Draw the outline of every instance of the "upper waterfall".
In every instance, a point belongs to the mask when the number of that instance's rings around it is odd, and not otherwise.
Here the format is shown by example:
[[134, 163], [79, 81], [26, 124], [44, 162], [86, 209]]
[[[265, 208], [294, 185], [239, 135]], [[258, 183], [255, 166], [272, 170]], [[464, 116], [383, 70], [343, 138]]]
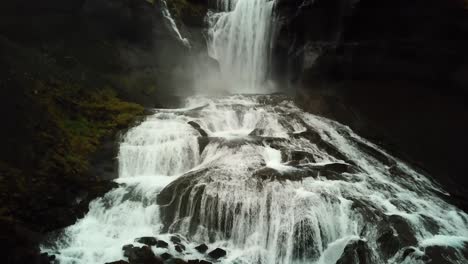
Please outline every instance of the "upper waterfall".
[[217, 8], [220, 12], [211, 12], [208, 16], [209, 28], [208, 37], [208, 47], [210, 56], [218, 60], [220, 66], [221, 76], [226, 85], [226, 89], [232, 93], [265, 93], [272, 92], [273, 88], [267, 83], [268, 71], [268, 60], [271, 44], [273, 17], [272, 19], [274, 1], [268, 0], [217, 0]]

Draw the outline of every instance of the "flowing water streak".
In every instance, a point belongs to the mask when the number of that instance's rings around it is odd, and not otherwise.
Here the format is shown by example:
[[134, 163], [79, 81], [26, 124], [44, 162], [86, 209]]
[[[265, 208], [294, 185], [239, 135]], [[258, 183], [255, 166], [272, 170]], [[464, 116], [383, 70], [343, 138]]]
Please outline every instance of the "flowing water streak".
[[[121, 247], [142, 236], [156, 236], [167, 241], [170, 233], [178, 233], [196, 242], [186, 244], [189, 255], [181, 255], [170, 245], [169, 254], [186, 259], [204, 258], [192, 249], [195, 243], [208, 243], [210, 248], [223, 247], [228, 251], [227, 257], [221, 260], [221, 264], [336, 264], [347, 244], [364, 238], [371, 249], [373, 263], [385, 263], [378, 241], [381, 229], [392, 224], [391, 220], [396, 219], [408, 224], [407, 233], [415, 237], [415, 254], [422, 254], [425, 247], [439, 245], [460, 248], [468, 241], [468, 216], [434, 195], [441, 191], [431, 181], [339, 123], [303, 112], [287, 99], [280, 96], [232, 96], [214, 98], [194, 97], [189, 99], [185, 109], [158, 110], [144, 122], [127, 133], [121, 142], [119, 158], [121, 186], [91, 204], [89, 214], [67, 229], [51, 244], [42, 246], [43, 250], [57, 255], [61, 264], [97, 264], [123, 259]], [[337, 175], [320, 174], [313, 176], [312, 171], [305, 169], [345, 163], [354, 164], [355, 170]], [[190, 125], [189, 121], [196, 122], [208, 135], [209, 141], [204, 149], [199, 143], [200, 133]], [[405, 260], [393, 263], [424, 264], [411, 256]], [[152, 247], [158, 255], [168, 250]], [[395, 255], [395, 260], [405, 251], [403, 246]], [[274, 175], [275, 179], [264, 179], [261, 175]], [[176, 186], [185, 186], [173, 192]]]
[[161, 7], [162, 7], [161, 11], [163, 15], [167, 22], [167, 26], [175, 33], [178, 38], [185, 46], [189, 48], [191, 47], [190, 43], [188, 39], [183, 37], [178, 28], [176, 23], [171, 14], [167, 5], [167, 4], [166, 0], [161, 0]]
[[208, 15], [209, 29], [208, 33], [209, 39], [208, 43], [209, 54], [219, 62], [222, 77], [226, 84], [230, 86], [228, 90], [233, 93], [264, 93], [271, 92], [271, 88], [267, 84], [268, 63], [271, 46], [271, 41], [272, 17], [274, 1], [270, 0], [217, 0], [217, 7], [219, 12], [213, 12]]

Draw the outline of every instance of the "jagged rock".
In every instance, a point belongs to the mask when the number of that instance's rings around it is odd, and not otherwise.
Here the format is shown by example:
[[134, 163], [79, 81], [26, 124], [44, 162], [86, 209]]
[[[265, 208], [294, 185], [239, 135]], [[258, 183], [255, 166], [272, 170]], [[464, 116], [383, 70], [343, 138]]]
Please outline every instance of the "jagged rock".
[[370, 249], [365, 241], [361, 240], [357, 240], [350, 242], [345, 248], [340, 258], [336, 263], [337, 264], [372, 264], [373, 262], [372, 261]]
[[40, 264], [46, 264], [53, 263], [56, 258], [55, 255], [50, 255], [47, 253], [41, 253], [39, 257]]
[[130, 264], [162, 264], [163, 260], [155, 255], [151, 249], [151, 248], [147, 246], [142, 246], [144, 247], [134, 247], [129, 250], [129, 255], [128, 257]]
[[177, 236], [171, 236], [170, 241], [175, 244], [180, 244], [182, 242], [181, 238], [180, 238]]
[[135, 243], [136, 242], [150, 246], [155, 246], [157, 244], [158, 240], [154, 237], [143, 237], [135, 239]]
[[260, 169], [255, 171], [252, 176], [258, 178], [262, 180], [274, 180], [281, 179], [282, 175], [281, 173], [276, 170], [272, 168], [266, 167]]
[[208, 253], [209, 256], [214, 259], [218, 259], [223, 257], [227, 255], [226, 251], [220, 248], [216, 248], [216, 249]]
[[262, 136], [265, 132], [265, 130], [264, 129], [256, 128], [248, 134], [250, 135], [248, 136]]
[[167, 260], [172, 258], [174, 257], [170, 254], [166, 252], [166, 253], [161, 254], [160, 257], [165, 260]]
[[123, 254], [125, 257], [129, 257], [131, 250], [135, 247], [131, 244], [127, 245], [125, 245], [122, 247], [123, 253]]
[[447, 246], [433, 245], [435, 246], [429, 246], [424, 249], [425, 255], [424, 254], [425, 263], [430, 264], [442, 264], [465, 263], [468, 259], [468, 244], [466, 241], [463, 247], [459, 249]]
[[199, 132], [200, 136], [204, 137], [208, 137], [208, 135], [206, 131], [201, 128], [201, 126], [197, 123], [193, 121], [189, 121], [188, 124], [192, 126], [193, 128]]
[[[162, 218], [164, 225], [163, 232], [167, 232], [171, 226], [176, 227], [176, 221], [175, 217], [183, 218], [189, 213], [186, 209], [188, 204], [196, 204], [196, 210], [199, 210], [199, 206], [200, 200], [204, 191], [204, 185], [197, 185], [198, 181], [205, 175], [208, 170], [203, 168], [202, 170], [194, 171], [186, 174], [180, 177], [164, 188], [157, 196], [157, 202], [160, 206]], [[190, 233], [195, 233], [198, 226], [198, 221], [191, 221], [190, 226]], [[180, 215], [176, 215], [177, 212]]]
[[122, 260], [117, 260], [119, 261], [108, 262], [104, 264], [129, 264], [129, 262]]
[[184, 245], [180, 244], [176, 244], [175, 246], [175, 250], [180, 253], [182, 253], [186, 249]]
[[315, 162], [315, 158], [314, 155], [308, 152], [304, 151], [291, 151], [290, 155], [291, 157], [291, 161], [295, 161], [295, 162], [299, 163], [302, 161], [306, 161], [311, 163]]
[[158, 240], [156, 244], [156, 247], [161, 248], [168, 248], [168, 243], [162, 240]]
[[378, 235], [377, 244], [384, 257], [388, 259], [394, 256], [396, 252], [402, 248], [417, 245], [417, 240], [411, 227], [407, 220], [400, 216], [396, 215], [392, 215], [388, 217], [387, 221], [382, 222], [378, 227]]
[[188, 264], [211, 264], [213, 263], [205, 260], [201, 260], [195, 259], [197, 260], [188, 260]]
[[194, 248], [197, 250], [197, 251], [203, 254], [206, 253], [207, 249], [208, 251], [208, 246], [206, 244], [202, 244]]
[[173, 259], [169, 259], [164, 263], [167, 264], [186, 264], [188, 263], [184, 260], [177, 258], [171, 258]]

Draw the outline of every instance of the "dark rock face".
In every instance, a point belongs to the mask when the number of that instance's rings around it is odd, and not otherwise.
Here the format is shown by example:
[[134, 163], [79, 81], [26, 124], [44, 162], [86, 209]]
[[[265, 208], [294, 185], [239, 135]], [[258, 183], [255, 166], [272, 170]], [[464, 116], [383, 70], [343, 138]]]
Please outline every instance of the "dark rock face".
[[203, 254], [206, 253], [206, 250], [207, 252], [208, 248], [206, 244], [202, 244], [194, 248], [197, 250], [197, 251]]
[[152, 251], [150, 247], [146, 246], [142, 246], [144, 247], [135, 247], [131, 248], [130, 252], [128, 257], [130, 264], [162, 264], [163, 260], [155, 255]]
[[399, 1], [379, 0], [339, 0], [293, 1], [279, 0], [276, 6], [276, 13], [279, 19], [277, 38], [273, 52], [273, 73], [283, 87], [296, 88], [299, 103], [307, 110], [339, 121], [350, 126], [359, 134], [371, 139], [402, 158], [413, 163], [433, 175], [452, 195], [451, 200], [461, 208], [468, 209], [466, 191], [468, 181], [464, 178], [463, 152], [468, 146], [468, 139], [464, 136], [468, 122], [467, 100], [468, 96], [468, 53], [465, 48], [468, 44], [468, 9], [465, 2], [460, 0]]
[[105, 264], [129, 264], [129, 262], [122, 260], [118, 260], [120, 261], [109, 262]]
[[416, 245], [417, 241], [411, 228], [411, 227], [405, 219], [400, 216], [395, 215], [391, 215], [388, 220], [379, 225], [380, 235], [377, 242], [379, 249], [388, 260], [392, 257], [402, 248]]
[[154, 237], [140, 237], [142, 238], [138, 238], [134, 241], [136, 242], [144, 244], [150, 246], [154, 246], [158, 244], [158, 240]]
[[216, 249], [208, 253], [209, 256], [214, 259], [218, 259], [223, 257], [227, 254], [225, 250], [218, 248], [216, 248]]
[[164, 241], [160, 240], [158, 240], [156, 244], [156, 247], [162, 248], [166, 248], [168, 247], [168, 243]]
[[370, 264], [375, 263], [372, 260], [370, 248], [367, 245], [365, 241], [361, 240], [357, 240], [352, 242], [346, 246], [342, 255], [338, 261], [335, 263], [340, 264]]

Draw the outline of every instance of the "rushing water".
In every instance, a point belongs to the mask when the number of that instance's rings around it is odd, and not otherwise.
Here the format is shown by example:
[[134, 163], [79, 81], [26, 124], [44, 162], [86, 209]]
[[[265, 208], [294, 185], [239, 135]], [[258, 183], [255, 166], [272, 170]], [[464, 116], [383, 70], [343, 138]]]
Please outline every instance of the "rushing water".
[[209, 24], [209, 51], [211, 56], [216, 59], [219, 63], [222, 76], [230, 92], [235, 93], [262, 93], [271, 92], [272, 88], [267, 81], [268, 65], [268, 61], [271, 45], [272, 17], [274, 1], [268, 0], [217, 0], [218, 12], [214, 12], [210, 13], [208, 18]]
[[[424, 263], [421, 257], [428, 246], [441, 245], [459, 251], [468, 243], [468, 216], [437, 197], [442, 191], [428, 179], [339, 123], [303, 112], [288, 99], [281, 96], [232, 96], [218, 98], [194, 97], [189, 99], [185, 108], [170, 110], [158, 109], [140, 125], [130, 130], [123, 138], [119, 152], [120, 175], [117, 181], [121, 186], [91, 203], [89, 213], [74, 225], [67, 228], [52, 245], [42, 246], [44, 251], [56, 254], [60, 263], [102, 263], [123, 259], [122, 246], [141, 236], [156, 236], [167, 241], [170, 233], [177, 233], [187, 238], [185, 254], [177, 253], [172, 246], [168, 249], [152, 248], [158, 254], [168, 252], [186, 260], [207, 257], [192, 249], [198, 243], [207, 243], [210, 248], [223, 247], [228, 253], [221, 263], [269, 264], [278, 263], [300, 263], [335, 264], [348, 244], [361, 239], [368, 245], [369, 263]], [[390, 257], [385, 255], [386, 247], [382, 237], [388, 240], [397, 239], [400, 243]], [[461, 253], [455, 253], [461, 260], [453, 263], [465, 263]], [[413, 249], [406, 258], [401, 257], [408, 248]], [[187, 123], [191, 121], [200, 126], [199, 130]], [[390, 231], [391, 237], [384, 237]]]

